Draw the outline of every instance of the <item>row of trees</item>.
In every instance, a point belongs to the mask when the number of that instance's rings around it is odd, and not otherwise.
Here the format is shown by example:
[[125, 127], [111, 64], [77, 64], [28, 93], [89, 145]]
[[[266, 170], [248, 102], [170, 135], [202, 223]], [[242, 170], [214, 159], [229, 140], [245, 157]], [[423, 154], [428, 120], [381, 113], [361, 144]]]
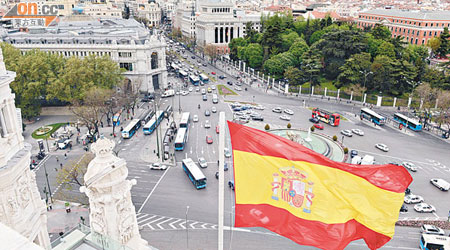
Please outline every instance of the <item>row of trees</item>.
[[33, 50], [23, 53], [8, 43], [0, 43], [3, 51], [5, 65], [7, 69], [16, 72], [16, 78], [10, 85], [16, 96], [16, 106], [22, 109], [22, 114], [25, 119], [30, 119], [40, 114], [41, 104], [47, 102], [69, 104], [72, 111], [90, 130], [92, 136], [98, 132], [98, 128], [103, 118], [107, 117], [108, 124], [114, 113], [122, 109], [133, 110], [137, 102], [138, 94], [133, 90], [129, 81], [124, 81], [123, 72], [116, 62], [112, 61], [108, 56], [100, 57], [93, 55], [82, 58], [75, 57], [65, 58], [57, 54], [48, 53], [38, 50]]
[[[348, 23], [332, 22], [330, 17], [318, 20], [294, 21], [291, 15], [275, 15], [268, 18], [263, 18], [263, 28], [260, 34], [252, 29], [252, 23], [247, 23], [246, 28], [246, 37], [233, 39], [229, 44], [231, 58], [244, 61], [252, 68], [258, 69], [277, 79], [287, 79], [291, 86], [300, 85], [308, 82], [316, 86], [322, 81], [332, 81], [337, 88], [356, 85], [373, 92], [381, 92], [396, 96], [401, 96], [405, 93], [410, 93], [419, 82], [429, 82], [433, 88], [450, 89], [450, 78], [445, 71], [428, 67], [428, 61], [429, 55], [427, 46], [407, 45], [401, 37], [392, 38], [389, 28], [379, 25], [372, 29], [363, 31]], [[436, 54], [443, 55], [449, 52], [448, 38], [449, 34], [446, 28], [439, 38], [440, 44], [435, 50]]]

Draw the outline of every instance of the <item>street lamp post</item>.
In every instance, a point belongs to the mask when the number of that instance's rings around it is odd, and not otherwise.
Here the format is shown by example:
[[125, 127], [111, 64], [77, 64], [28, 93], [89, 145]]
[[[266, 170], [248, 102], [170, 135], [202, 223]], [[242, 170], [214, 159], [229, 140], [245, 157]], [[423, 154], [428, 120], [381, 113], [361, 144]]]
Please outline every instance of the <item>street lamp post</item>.
[[364, 102], [365, 87], [366, 83], [367, 77], [369, 74], [373, 74], [373, 72], [371, 71], [367, 72], [367, 70], [363, 70], [365, 71], [358, 71], [364, 75], [364, 84], [363, 89], [362, 100], [360, 101]]
[[186, 240], [187, 248], [185, 249], [189, 249], [188, 242], [188, 229], [187, 220], [188, 216], [189, 206], [187, 206], [186, 209], [185, 218], [186, 234]]
[[[154, 132], [156, 132], [157, 146], [157, 154], [159, 160], [161, 154], [160, 153], [159, 138], [158, 131], [158, 130]], [[158, 107], [159, 105], [155, 102], [157, 102], [156, 99], [156, 97], [153, 101], [155, 113], [156, 116], [156, 112], [158, 111]]]
[[51, 203], [53, 203], [52, 195], [49, 183], [47, 170], [46, 169], [46, 165], [45, 163], [43, 164], [46, 178], [47, 185], [50, 197]]

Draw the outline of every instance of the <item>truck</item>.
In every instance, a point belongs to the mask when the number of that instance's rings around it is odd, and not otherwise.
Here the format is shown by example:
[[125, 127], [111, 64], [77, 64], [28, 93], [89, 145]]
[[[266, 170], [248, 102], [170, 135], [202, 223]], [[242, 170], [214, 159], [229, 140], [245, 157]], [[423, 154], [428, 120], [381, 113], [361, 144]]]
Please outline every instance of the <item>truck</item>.
[[163, 98], [168, 97], [174, 96], [175, 95], [175, 91], [172, 89], [168, 89], [170, 90], [166, 90], [161, 97]]
[[375, 160], [373, 156], [369, 155], [365, 155], [362, 159], [360, 164], [363, 165], [373, 165], [375, 162]]

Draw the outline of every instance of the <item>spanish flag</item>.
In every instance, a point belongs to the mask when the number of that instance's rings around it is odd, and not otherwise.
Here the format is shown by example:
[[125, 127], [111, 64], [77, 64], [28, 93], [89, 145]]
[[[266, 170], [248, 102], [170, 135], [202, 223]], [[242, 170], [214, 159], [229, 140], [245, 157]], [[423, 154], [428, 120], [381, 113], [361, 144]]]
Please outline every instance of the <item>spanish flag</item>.
[[363, 239], [371, 250], [379, 248], [393, 238], [395, 226], [404, 197], [404, 192], [413, 179], [405, 168], [394, 165], [376, 165], [364, 166], [335, 162], [299, 144], [275, 135], [234, 123], [228, 122], [233, 150], [235, 185], [235, 227], [264, 227], [299, 244], [313, 246], [323, 249], [344, 249], [352, 240]]

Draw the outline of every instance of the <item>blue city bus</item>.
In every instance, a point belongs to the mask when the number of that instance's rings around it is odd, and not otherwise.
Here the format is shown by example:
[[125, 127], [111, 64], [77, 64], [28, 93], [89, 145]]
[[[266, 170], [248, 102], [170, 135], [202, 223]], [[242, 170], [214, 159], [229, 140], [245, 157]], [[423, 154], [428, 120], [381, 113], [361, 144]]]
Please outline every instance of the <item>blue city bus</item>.
[[200, 80], [205, 83], [208, 83], [209, 81], [208, 75], [207, 77], [205, 74], [200, 74]]
[[182, 165], [183, 169], [193, 184], [197, 189], [206, 188], [206, 182], [207, 178], [195, 162], [190, 158], [187, 158], [182, 160]]
[[184, 150], [184, 148], [187, 142], [188, 137], [188, 133], [187, 128], [179, 128], [177, 134], [174, 144], [175, 149], [176, 151], [180, 151]]
[[163, 119], [164, 117], [164, 111], [158, 110], [152, 118], [144, 125], [143, 130], [145, 135], [150, 135], [158, 126]]
[[112, 121], [114, 126], [119, 126], [120, 124], [120, 118], [121, 112], [118, 112], [113, 116]]
[[200, 81], [199, 77], [198, 77], [194, 75], [190, 75], [189, 78], [190, 82], [195, 86], [198, 86]]
[[365, 119], [378, 125], [384, 125], [386, 121], [386, 118], [380, 115], [372, 110], [368, 108], [362, 108], [360, 114], [361, 121], [363, 119]]
[[122, 138], [127, 139], [131, 138], [140, 127], [141, 126], [141, 122], [140, 119], [133, 119], [122, 131]]
[[394, 116], [394, 120], [405, 126], [410, 129], [414, 131], [421, 131], [422, 129], [422, 125], [417, 121], [413, 119], [409, 118], [404, 115], [399, 113], [395, 113]]

